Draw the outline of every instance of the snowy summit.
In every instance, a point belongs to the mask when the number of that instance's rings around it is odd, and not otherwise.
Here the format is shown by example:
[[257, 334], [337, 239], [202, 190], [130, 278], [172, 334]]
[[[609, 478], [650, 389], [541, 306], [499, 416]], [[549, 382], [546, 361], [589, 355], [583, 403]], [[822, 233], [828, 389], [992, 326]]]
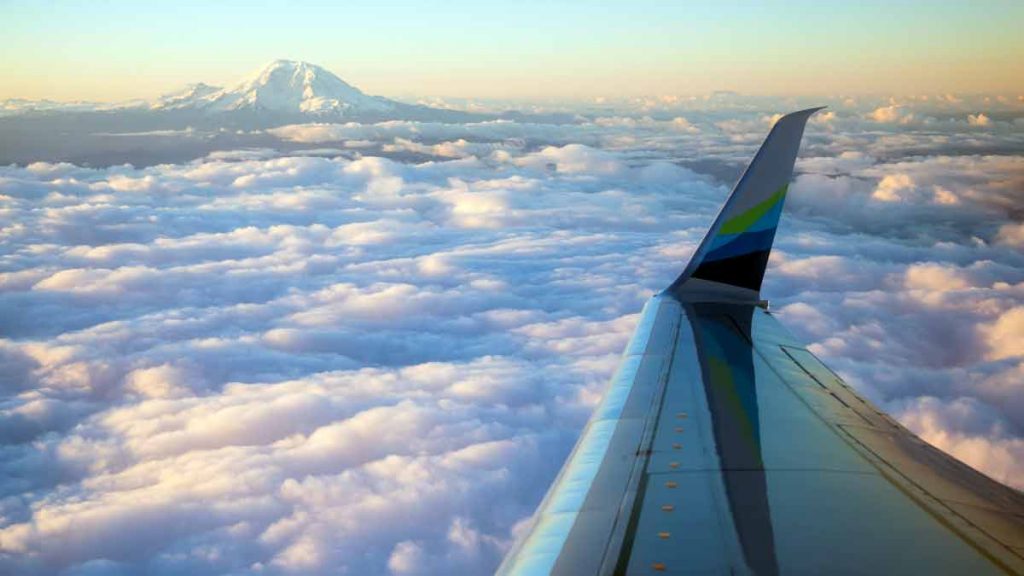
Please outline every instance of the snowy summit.
[[268, 111], [284, 113], [327, 114], [379, 113], [394, 110], [399, 104], [383, 97], [367, 95], [324, 68], [306, 62], [285, 60], [276, 60], [251, 77], [230, 88], [218, 89], [205, 85], [194, 85], [181, 92], [166, 96], [154, 105], [154, 109], [171, 110], [198, 109], [211, 112], [251, 111]]

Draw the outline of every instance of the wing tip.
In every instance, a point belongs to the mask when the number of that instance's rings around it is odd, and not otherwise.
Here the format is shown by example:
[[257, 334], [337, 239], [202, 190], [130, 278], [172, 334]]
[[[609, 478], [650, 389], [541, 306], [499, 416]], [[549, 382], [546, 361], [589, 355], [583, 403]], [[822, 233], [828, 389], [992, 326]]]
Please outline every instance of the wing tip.
[[776, 121], [684, 271], [666, 291], [678, 296], [693, 291], [735, 299], [759, 299], [761, 283], [767, 263], [786, 190], [789, 184], [804, 129], [809, 117], [826, 107], [820, 106], [787, 113]]

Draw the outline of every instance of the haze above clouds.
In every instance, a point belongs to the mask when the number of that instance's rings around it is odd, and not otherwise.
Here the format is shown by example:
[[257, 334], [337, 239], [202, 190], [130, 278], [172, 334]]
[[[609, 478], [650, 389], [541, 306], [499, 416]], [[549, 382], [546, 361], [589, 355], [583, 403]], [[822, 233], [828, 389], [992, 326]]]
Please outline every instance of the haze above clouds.
[[0, 60], [0, 98], [113, 101], [155, 97], [196, 80], [222, 86], [258, 62], [284, 57], [314, 59], [369, 93], [407, 100], [426, 96], [524, 99], [626, 97], [654, 94], [700, 94], [723, 89], [746, 93], [792, 95], [962, 93], [1020, 93], [1024, 88], [1024, 41], [1017, 25], [1024, 17], [1024, 6], [1018, 0], [974, 0], [968, 3], [913, 0], [885, 3], [782, 1], [669, 3], [651, 0], [601, 2], [522, 0], [515, 5], [457, 0], [333, 4], [266, 0], [257, 7], [186, 0], [145, 3], [111, 0], [98, 5], [76, 2], [8, 2], [1, 25], [9, 57]]
[[[605, 386], [645, 299], [676, 276], [776, 115], [800, 102], [720, 94], [707, 99], [638, 99], [594, 106], [557, 125], [536, 117], [455, 123], [417, 121], [305, 123], [259, 129], [207, 147], [219, 131], [206, 128], [121, 137], [173, 140], [195, 158], [135, 167], [117, 162], [38, 162], [0, 167], [0, 441], [0, 572], [32, 574], [308, 573], [479, 574], [491, 572], [551, 482]], [[781, 320], [844, 378], [929, 441], [1001, 481], [1024, 488], [1024, 155], [1024, 108], [1018, 98], [837, 99], [810, 123], [764, 290]]]

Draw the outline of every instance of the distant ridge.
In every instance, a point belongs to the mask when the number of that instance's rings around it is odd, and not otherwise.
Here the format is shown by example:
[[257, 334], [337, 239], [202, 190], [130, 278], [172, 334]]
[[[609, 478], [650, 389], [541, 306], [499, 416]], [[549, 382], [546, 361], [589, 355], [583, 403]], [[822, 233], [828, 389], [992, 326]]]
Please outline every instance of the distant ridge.
[[201, 82], [194, 84], [190, 84], [181, 90], [166, 94], [160, 97], [158, 101], [150, 107], [154, 109], [172, 109], [184, 107], [191, 105], [212, 94], [216, 93], [222, 89], [221, 87], [213, 86]]
[[77, 116], [76, 127], [98, 131], [133, 131], [191, 126], [204, 127], [264, 128], [288, 123], [349, 121], [366, 122], [397, 120], [456, 122], [477, 121], [495, 116], [403, 103], [380, 96], [368, 95], [322, 67], [304, 61], [276, 60], [229, 88], [200, 83], [191, 84], [151, 101], [112, 103], [38, 101], [18, 99], [0, 101], [0, 120], [29, 122], [73, 115]]

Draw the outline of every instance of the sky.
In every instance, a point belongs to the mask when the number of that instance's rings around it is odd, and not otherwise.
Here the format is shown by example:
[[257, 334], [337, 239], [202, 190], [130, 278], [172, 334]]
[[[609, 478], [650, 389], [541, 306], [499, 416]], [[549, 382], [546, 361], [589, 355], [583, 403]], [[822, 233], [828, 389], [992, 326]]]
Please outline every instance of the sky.
[[1016, 25], [1024, 19], [1024, 4], [1010, 0], [963, 2], [658, 2], [650, 0], [623, 2], [526, 1], [513, 3], [467, 2], [296, 3], [292, 2], [24, 2], [3, 0], [0, 98], [113, 101], [140, 98], [150, 99], [194, 81], [226, 85], [277, 58], [305, 60], [322, 65], [370, 93], [394, 97], [551, 98], [582, 99], [732, 90], [752, 94], [1000, 93], [1017, 96], [1024, 91], [1024, 41]]

